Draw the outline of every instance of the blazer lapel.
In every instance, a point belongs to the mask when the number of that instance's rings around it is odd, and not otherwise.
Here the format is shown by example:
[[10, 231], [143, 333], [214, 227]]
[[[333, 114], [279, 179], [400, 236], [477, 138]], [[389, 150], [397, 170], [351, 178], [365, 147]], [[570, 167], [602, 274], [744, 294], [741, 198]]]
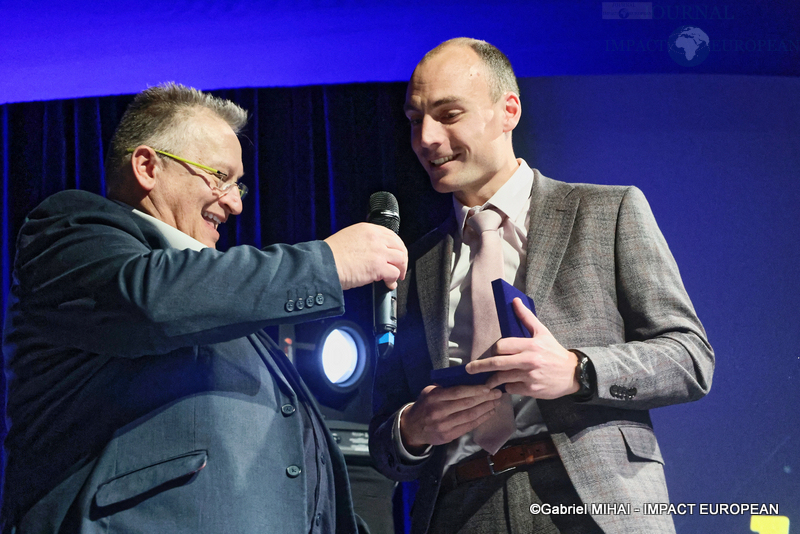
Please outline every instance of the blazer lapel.
[[[290, 377], [294, 377], [296, 371], [290, 361], [288, 361], [278, 345], [263, 330], [259, 330], [252, 336], [260, 342], [261, 348], [254, 344], [258, 353], [285, 395], [292, 398], [296, 396], [295, 389], [299, 381], [297, 379], [291, 381], [296, 384], [289, 384]], [[292, 370], [284, 369], [288, 366], [292, 366]], [[286, 359], [286, 365], [280, 365], [284, 363], [282, 359]]]
[[557, 274], [570, 237], [579, 203], [578, 196], [569, 196], [574, 187], [566, 183], [548, 179], [534, 169], [534, 183], [532, 189], [530, 217], [530, 225], [528, 230], [526, 292], [534, 301], [538, 309], [540, 304], [546, 301]]
[[428, 237], [434, 242], [415, 262], [417, 288], [427, 345], [434, 369], [442, 368], [448, 366], [448, 325], [450, 272], [451, 259], [453, 251], [453, 235], [456, 224], [455, 216], [451, 213], [450, 217]]

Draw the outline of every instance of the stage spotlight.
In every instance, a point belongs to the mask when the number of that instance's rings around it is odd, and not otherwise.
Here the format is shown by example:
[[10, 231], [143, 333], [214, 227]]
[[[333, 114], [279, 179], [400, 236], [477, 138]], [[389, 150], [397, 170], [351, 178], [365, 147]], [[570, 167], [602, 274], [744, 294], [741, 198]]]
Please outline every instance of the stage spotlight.
[[[332, 384], [339, 386], [346, 386], [352, 378], [359, 379], [363, 373], [363, 354], [359, 360], [359, 350], [356, 340], [350, 332], [343, 328], [336, 327], [328, 333], [322, 341], [321, 357], [323, 370], [326, 377]], [[358, 369], [360, 361], [362, 369]]]
[[357, 393], [367, 374], [369, 359], [368, 346], [363, 332], [359, 326], [352, 322], [343, 320], [337, 320], [332, 322], [319, 322], [313, 329], [307, 330], [315, 324], [296, 325], [298, 339], [293, 344], [295, 352], [294, 363], [320, 403], [341, 411]]

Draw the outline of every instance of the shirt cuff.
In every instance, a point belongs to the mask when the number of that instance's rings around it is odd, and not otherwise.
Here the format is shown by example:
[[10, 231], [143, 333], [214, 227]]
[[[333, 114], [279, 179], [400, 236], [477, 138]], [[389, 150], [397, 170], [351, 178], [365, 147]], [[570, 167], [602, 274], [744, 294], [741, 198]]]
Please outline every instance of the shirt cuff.
[[403, 413], [412, 403], [408, 403], [397, 412], [393, 425], [392, 435], [395, 446], [399, 454], [400, 459], [405, 463], [418, 463], [427, 459], [431, 455], [432, 447], [430, 444], [424, 451], [421, 456], [413, 455], [407, 451], [402, 442], [400, 431], [400, 420]]

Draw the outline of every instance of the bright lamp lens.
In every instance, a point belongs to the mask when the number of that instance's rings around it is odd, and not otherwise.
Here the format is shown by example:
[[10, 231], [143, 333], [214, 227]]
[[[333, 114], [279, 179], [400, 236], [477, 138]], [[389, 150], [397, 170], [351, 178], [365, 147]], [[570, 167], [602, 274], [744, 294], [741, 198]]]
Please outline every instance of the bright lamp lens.
[[322, 354], [322, 363], [324, 372], [328, 380], [335, 384], [340, 384], [349, 380], [352, 376], [356, 368], [358, 359], [358, 352], [355, 340], [348, 332], [340, 329], [334, 329], [326, 338], [323, 343]]

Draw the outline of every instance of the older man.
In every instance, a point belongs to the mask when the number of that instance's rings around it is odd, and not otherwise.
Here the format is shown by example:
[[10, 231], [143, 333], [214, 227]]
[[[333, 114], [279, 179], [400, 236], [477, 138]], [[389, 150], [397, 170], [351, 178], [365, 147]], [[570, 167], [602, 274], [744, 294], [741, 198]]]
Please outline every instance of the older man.
[[312, 400], [294, 368], [261, 329], [271, 324], [311, 320], [343, 312], [343, 290], [381, 280], [393, 287], [406, 270], [406, 248], [392, 231], [365, 223], [346, 228], [324, 241], [256, 248], [240, 246], [217, 252], [218, 226], [241, 211], [246, 188], [239, 180], [243, 173], [238, 132], [246, 121], [246, 113], [234, 104], [179, 85], [169, 84], [148, 89], [135, 98], [114, 135], [106, 163], [109, 200], [83, 191], [65, 191], [48, 198], [30, 214], [18, 237], [14, 277], [3, 342], [8, 382], [7, 414], [11, 424], [5, 443], [7, 462], [2, 519], [4, 533], [73, 532], [120, 532], [219, 533], [223, 532], [350, 533], [356, 529], [345, 464]]
[[[518, 533], [671, 533], [675, 530], [669, 515], [643, 515], [641, 503], [668, 502], [662, 459], [648, 412], [650, 408], [699, 399], [709, 390], [714, 363], [713, 352], [681, 282], [677, 266], [641, 192], [637, 188], [569, 184], [548, 179], [513, 154], [512, 133], [522, 116], [519, 91], [511, 65], [500, 51], [486, 42], [463, 38], [445, 42], [427, 54], [417, 66], [408, 85], [405, 107], [411, 126], [411, 144], [437, 192], [452, 194], [454, 210], [446, 222], [410, 248], [409, 275], [399, 287], [400, 327], [396, 351], [378, 365], [375, 388], [375, 416], [370, 427], [372, 456], [386, 475], [398, 480], [420, 480], [412, 515], [412, 532]], [[513, 310], [534, 337], [501, 339], [494, 307], [487, 276], [492, 272], [534, 299], [538, 319], [516, 299]], [[431, 382], [431, 370], [464, 363], [468, 373], [493, 372], [485, 384], [442, 387]]]

